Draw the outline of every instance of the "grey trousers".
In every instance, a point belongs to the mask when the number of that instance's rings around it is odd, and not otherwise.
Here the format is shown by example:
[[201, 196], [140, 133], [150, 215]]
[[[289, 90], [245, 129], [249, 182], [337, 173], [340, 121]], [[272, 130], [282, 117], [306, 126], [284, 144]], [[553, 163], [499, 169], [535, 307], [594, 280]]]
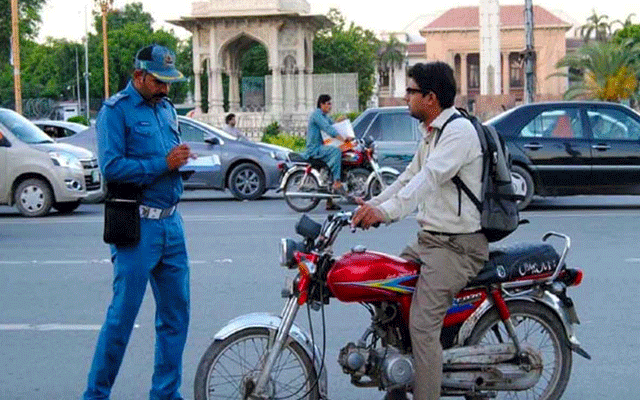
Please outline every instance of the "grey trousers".
[[417, 241], [408, 245], [402, 252], [399, 257], [421, 263], [420, 274], [412, 300], [409, 323], [413, 354], [416, 371], [413, 394], [413, 400], [435, 400], [440, 398], [442, 374], [442, 349], [440, 337], [446, 311], [451, 307], [454, 297], [482, 268], [484, 263], [488, 258], [488, 244], [485, 236], [481, 233], [465, 234], [452, 236], [433, 234], [420, 230]]

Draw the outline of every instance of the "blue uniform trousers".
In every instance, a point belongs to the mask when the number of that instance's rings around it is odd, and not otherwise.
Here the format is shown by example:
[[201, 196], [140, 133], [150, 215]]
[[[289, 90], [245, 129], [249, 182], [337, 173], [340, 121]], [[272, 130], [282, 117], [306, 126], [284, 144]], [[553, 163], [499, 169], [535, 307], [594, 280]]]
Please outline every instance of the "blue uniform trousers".
[[331, 171], [334, 181], [341, 181], [341, 167], [342, 153], [340, 149], [336, 147], [324, 145], [317, 149], [316, 154], [314, 157], [323, 160], [327, 165]]
[[158, 220], [141, 218], [141, 239], [138, 245], [129, 247], [111, 246], [114, 269], [113, 294], [112, 301], [107, 311], [106, 320], [100, 332], [88, 380], [88, 385], [83, 399], [108, 399], [122, 360], [148, 282], [150, 282], [156, 304], [155, 326], [156, 330], [155, 363], [150, 394], [150, 400], [171, 400], [182, 399], [179, 392], [182, 370], [182, 357], [187, 335], [189, 316], [189, 278], [188, 261], [184, 236], [182, 218], [176, 211], [171, 217]]

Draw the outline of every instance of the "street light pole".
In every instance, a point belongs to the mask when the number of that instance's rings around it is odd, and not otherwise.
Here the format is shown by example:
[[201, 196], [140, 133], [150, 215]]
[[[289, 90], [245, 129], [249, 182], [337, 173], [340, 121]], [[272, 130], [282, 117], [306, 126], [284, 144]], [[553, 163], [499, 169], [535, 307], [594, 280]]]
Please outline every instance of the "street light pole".
[[86, 103], [86, 107], [85, 111], [86, 113], [87, 122], [90, 122], [90, 97], [89, 86], [88, 51], [88, 37], [87, 14], [87, 9], [85, 4], [85, 35], [84, 39], [85, 61], [85, 70], [84, 75], [85, 83]]
[[533, 31], [534, 25], [532, 0], [525, 0], [525, 42], [526, 44], [524, 53], [525, 85], [525, 104], [534, 103], [535, 86], [534, 77], [534, 58], [535, 54], [533, 44]]
[[105, 99], [109, 98], [109, 72], [108, 59], [107, 36], [107, 14], [112, 4], [113, 4], [113, 0], [97, 0], [101, 6], [102, 16], [102, 26], [103, 48], [103, 55], [104, 77], [104, 83]]
[[12, 58], [14, 73], [14, 85], [15, 107], [15, 111], [20, 114], [22, 114], [22, 97], [21, 88], [20, 65], [19, 27], [18, 22], [18, 0], [11, 0], [11, 10], [12, 32], [11, 40]]

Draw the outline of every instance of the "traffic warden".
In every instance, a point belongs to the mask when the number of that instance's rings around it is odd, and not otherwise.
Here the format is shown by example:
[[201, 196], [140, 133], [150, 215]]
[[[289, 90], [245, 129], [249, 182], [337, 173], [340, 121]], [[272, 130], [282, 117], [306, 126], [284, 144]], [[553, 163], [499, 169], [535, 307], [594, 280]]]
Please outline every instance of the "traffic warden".
[[181, 382], [183, 350], [186, 342], [189, 317], [189, 279], [188, 260], [182, 219], [176, 207], [184, 189], [178, 169], [185, 164], [190, 156], [189, 146], [181, 144], [176, 112], [171, 102], [166, 99], [171, 83], [186, 80], [175, 67], [175, 54], [164, 46], [152, 45], [139, 50], [136, 55], [133, 76], [127, 87], [104, 102], [96, 122], [100, 167], [107, 182], [136, 184], [141, 187], [140, 214], [140, 240], [135, 246], [111, 245], [111, 254], [114, 267], [113, 296], [98, 338], [84, 399], [108, 399], [124, 355], [148, 282], [152, 289], [156, 304], [155, 325], [156, 329], [155, 362], [149, 400], [181, 400], [179, 389]]
[[[469, 198], [460, 194], [452, 179], [456, 174], [479, 199], [481, 192], [482, 152], [480, 141], [473, 125], [465, 118], [451, 118], [458, 113], [454, 106], [456, 86], [452, 68], [444, 62], [431, 62], [426, 64], [418, 63], [409, 70], [405, 99], [412, 117], [420, 120], [423, 137], [411, 162], [397, 180], [376, 197], [365, 203], [358, 198], [360, 206], [353, 217], [352, 224], [366, 228], [383, 222], [388, 223], [404, 218], [418, 208], [416, 219], [420, 227], [416, 239], [401, 252], [400, 257], [421, 263], [420, 273], [412, 299], [409, 325], [415, 368], [413, 400], [436, 400], [440, 398], [442, 374], [442, 351], [440, 337], [445, 315], [455, 296], [480, 270], [488, 258], [488, 242], [481, 230], [479, 211]], [[391, 392], [387, 399], [406, 399], [405, 393]]]

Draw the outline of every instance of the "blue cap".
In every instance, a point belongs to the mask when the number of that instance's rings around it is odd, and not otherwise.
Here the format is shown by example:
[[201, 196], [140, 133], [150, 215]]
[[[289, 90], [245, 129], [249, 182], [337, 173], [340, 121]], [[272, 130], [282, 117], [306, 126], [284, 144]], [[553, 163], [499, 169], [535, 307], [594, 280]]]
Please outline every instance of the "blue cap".
[[175, 53], [163, 46], [153, 44], [142, 49], [137, 52], [135, 59], [135, 68], [147, 71], [160, 81], [167, 83], [181, 82], [186, 80], [183, 74], [175, 68]]

